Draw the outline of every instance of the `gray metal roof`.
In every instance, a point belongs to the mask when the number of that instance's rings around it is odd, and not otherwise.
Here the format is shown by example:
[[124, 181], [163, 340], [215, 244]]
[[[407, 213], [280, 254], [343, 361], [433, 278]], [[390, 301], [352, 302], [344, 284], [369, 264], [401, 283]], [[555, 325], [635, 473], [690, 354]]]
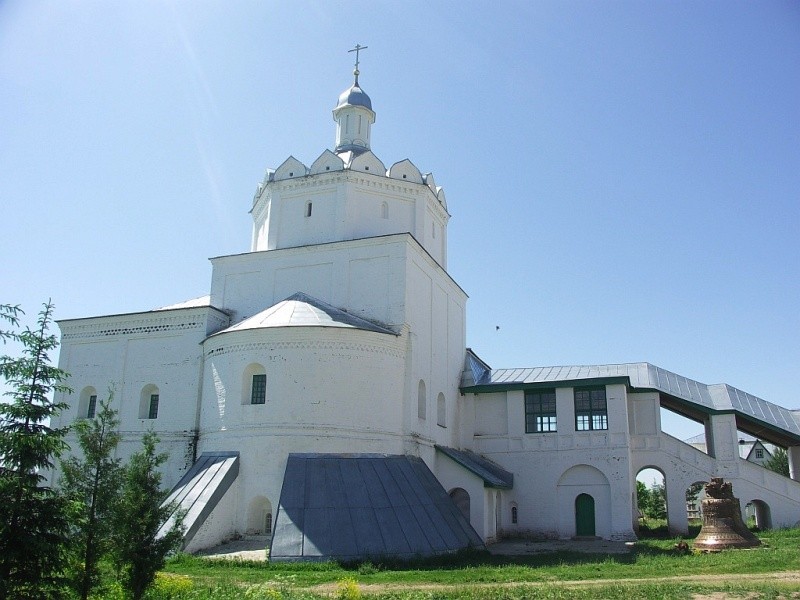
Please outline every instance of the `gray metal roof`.
[[159, 537], [167, 532], [174, 525], [176, 513], [184, 513], [183, 522], [185, 529], [183, 546], [186, 547], [229, 488], [238, 475], [239, 467], [239, 452], [210, 452], [203, 453], [173, 489], [164, 504], [174, 503], [176, 509], [159, 531]]
[[398, 455], [357, 454], [290, 454], [286, 467], [270, 550], [270, 561], [353, 560], [386, 557], [409, 558], [452, 552], [468, 547], [483, 547], [482, 541], [422, 460], [417, 457]]
[[624, 380], [632, 389], [653, 390], [664, 393], [709, 412], [733, 412], [769, 425], [800, 438], [799, 413], [769, 402], [726, 384], [708, 385], [679, 375], [648, 363], [636, 363], [601, 365], [558, 366], [512, 369], [491, 369], [468, 352], [461, 387], [462, 391], [489, 392], [535, 384], [591, 383], [591, 380]]
[[511, 473], [480, 455], [468, 450], [459, 450], [439, 445], [435, 445], [436, 449], [467, 469], [484, 481], [484, 487], [507, 489], [513, 488], [513, 473]]
[[322, 301], [303, 293], [299, 292], [234, 325], [214, 334], [218, 335], [226, 333], [256, 329], [287, 327], [325, 327], [358, 329], [393, 335], [398, 334], [378, 324], [346, 312]]

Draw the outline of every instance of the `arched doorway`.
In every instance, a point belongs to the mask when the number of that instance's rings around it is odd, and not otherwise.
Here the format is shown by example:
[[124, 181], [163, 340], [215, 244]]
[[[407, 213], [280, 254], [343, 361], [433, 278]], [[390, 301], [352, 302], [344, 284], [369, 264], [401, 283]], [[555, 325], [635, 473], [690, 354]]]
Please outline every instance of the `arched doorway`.
[[[588, 535], [608, 539], [612, 534], [611, 486], [605, 475], [595, 467], [588, 465], [575, 465], [564, 472], [558, 482], [556, 489], [556, 501], [559, 508], [556, 520], [558, 535], [563, 539], [569, 538], [581, 535]], [[593, 528], [589, 526], [585, 527], [581, 524], [581, 531], [576, 530], [578, 511], [579, 507], [582, 515], [587, 514], [593, 514]], [[581, 506], [577, 504], [579, 495], [588, 497], [580, 500]], [[593, 510], [589, 513], [589, 497], [593, 505]], [[593, 531], [593, 533], [585, 533], [585, 531]]]
[[246, 533], [250, 535], [272, 535], [272, 509], [270, 501], [265, 496], [257, 496], [250, 502]]
[[575, 498], [575, 515], [576, 537], [590, 537], [595, 536], [595, 504], [594, 499], [590, 494], [582, 493]]
[[772, 528], [770, 509], [768, 505], [763, 500], [754, 499], [745, 506], [746, 521], [748, 526], [753, 525], [759, 530], [764, 530]]
[[449, 494], [451, 498], [461, 513], [468, 522], [470, 522], [470, 497], [466, 490], [459, 488], [454, 488]]

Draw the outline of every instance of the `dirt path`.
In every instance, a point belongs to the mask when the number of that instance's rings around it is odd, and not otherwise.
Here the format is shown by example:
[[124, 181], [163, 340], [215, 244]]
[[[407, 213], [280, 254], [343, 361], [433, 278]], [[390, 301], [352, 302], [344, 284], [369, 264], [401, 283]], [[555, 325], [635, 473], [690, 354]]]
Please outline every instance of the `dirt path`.
[[[792, 583], [797, 585], [797, 594], [792, 594], [792, 598], [800, 598], [800, 570], [757, 574], [723, 574], [689, 575], [643, 578], [576, 580], [556, 580], [546, 581], [493, 583], [477, 582], [461, 584], [358, 584], [363, 594], [376, 594], [384, 592], [415, 591], [435, 592], [456, 589], [460, 587], [481, 588], [510, 588], [526, 586], [531, 587], [564, 587], [569, 588], [611, 585], [618, 585], [662, 583], [718, 583], [741, 582], [767, 583], [771, 582]], [[320, 593], [331, 593], [337, 590], [337, 584], [330, 583], [306, 588], [310, 591]], [[695, 596], [696, 600], [710, 599], [741, 598], [738, 594], [728, 595], [724, 593], [711, 596]]]

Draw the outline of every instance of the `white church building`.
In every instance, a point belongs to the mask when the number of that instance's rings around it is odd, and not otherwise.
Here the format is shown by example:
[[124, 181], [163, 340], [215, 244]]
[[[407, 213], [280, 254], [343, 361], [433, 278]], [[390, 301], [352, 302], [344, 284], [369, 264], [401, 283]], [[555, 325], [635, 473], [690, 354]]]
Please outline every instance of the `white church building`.
[[[56, 398], [69, 404], [58, 426], [93, 417], [112, 386], [123, 438], [117, 453], [124, 459], [139, 448], [143, 432], [153, 429], [168, 457], [162, 478], [185, 513], [187, 551], [199, 550], [240, 534], [270, 535], [272, 560], [428, 555], [489, 543], [505, 536], [631, 540], [637, 536], [636, 475], [644, 468], [657, 468], [665, 477], [670, 529], [688, 532], [685, 491], [692, 483], [724, 476], [743, 505], [752, 504], [762, 527], [793, 526], [800, 518], [800, 415], [724, 384], [705, 385], [646, 363], [495, 370], [466, 347], [466, 294], [447, 272], [448, 205], [442, 187], [407, 159], [387, 165], [371, 150], [370, 138], [376, 115], [355, 70], [355, 83], [341, 94], [333, 111], [336, 144], [308, 165], [291, 156], [263, 177], [250, 206], [253, 224], [250, 252], [213, 258], [209, 296], [149, 311], [62, 320], [60, 367], [70, 373], [73, 392]], [[789, 450], [791, 479], [739, 458], [739, 430]], [[661, 406], [705, 424], [705, 452], [660, 430]]]

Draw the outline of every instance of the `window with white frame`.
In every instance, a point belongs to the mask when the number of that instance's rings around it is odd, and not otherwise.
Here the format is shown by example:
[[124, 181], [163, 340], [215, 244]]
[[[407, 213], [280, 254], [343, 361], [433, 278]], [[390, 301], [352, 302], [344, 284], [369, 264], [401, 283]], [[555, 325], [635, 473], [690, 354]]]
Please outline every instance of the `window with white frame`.
[[557, 431], [556, 400], [556, 394], [554, 389], [545, 389], [541, 390], [529, 390], [525, 392], [525, 421], [526, 433], [548, 433]]
[[606, 395], [605, 387], [594, 387], [592, 388], [576, 388], [574, 392], [575, 414], [575, 431], [608, 430], [608, 419]]

